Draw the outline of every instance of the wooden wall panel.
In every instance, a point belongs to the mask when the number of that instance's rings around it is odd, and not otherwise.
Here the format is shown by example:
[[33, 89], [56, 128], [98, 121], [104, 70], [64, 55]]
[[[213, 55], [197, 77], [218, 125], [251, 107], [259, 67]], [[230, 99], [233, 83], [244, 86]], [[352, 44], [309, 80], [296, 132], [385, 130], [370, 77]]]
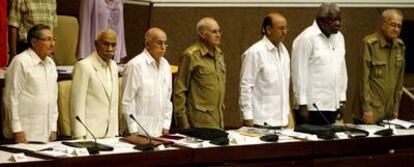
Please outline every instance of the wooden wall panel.
[[[239, 89], [239, 76], [241, 63], [240, 56], [249, 46], [261, 38], [260, 31], [260, 25], [265, 14], [271, 11], [278, 11], [285, 15], [288, 20], [290, 30], [288, 36], [284, 42], [289, 51], [291, 51], [291, 45], [295, 37], [305, 28], [311, 24], [315, 16], [316, 8], [284, 7], [285, 8], [269, 7], [152, 7], [126, 3], [124, 12], [126, 40], [128, 57], [131, 58], [141, 52], [144, 47], [144, 34], [146, 29], [151, 26], [156, 26], [165, 30], [168, 36], [169, 46], [166, 57], [172, 64], [178, 65], [182, 51], [197, 40], [195, 29], [196, 22], [201, 18], [205, 16], [210, 16], [216, 18], [223, 31], [223, 39], [221, 47], [224, 51], [227, 68], [226, 102], [227, 110], [225, 114], [225, 122], [227, 127], [236, 127], [242, 125], [241, 116], [238, 105]], [[342, 12], [342, 29], [346, 42], [346, 57], [348, 69], [349, 82], [348, 91], [348, 105], [347, 109], [351, 109], [356, 93], [355, 87], [360, 68], [357, 64], [359, 60], [362, 38], [366, 35], [373, 33], [376, 28], [378, 18], [383, 8], [341, 8]], [[80, 0], [58, 0], [58, 12], [76, 16]], [[405, 20], [414, 20], [414, 12], [413, 8], [405, 8], [401, 9], [405, 16]], [[413, 62], [407, 62], [410, 66]]]
[[[223, 49], [228, 70], [226, 90], [226, 102], [227, 110], [225, 114], [225, 121], [227, 126], [232, 127], [236, 127], [241, 125], [241, 114], [238, 106], [239, 88], [239, 76], [241, 64], [240, 56], [249, 46], [261, 38], [260, 31], [261, 23], [264, 15], [271, 11], [277, 11], [283, 13], [288, 20], [289, 28], [289, 33], [284, 43], [290, 52], [292, 43], [295, 37], [304, 29], [311, 24], [315, 16], [316, 8], [226, 8], [219, 8], [199, 7], [195, 8], [183, 7], [158, 7], [153, 9], [151, 18], [152, 22], [151, 26], [159, 26], [167, 32], [170, 45], [166, 58], [173, 64], [179, 64], [180, 55], [183, 50], [197, 40], [195, 29], [196, 22], [201, 18], [205, 16], [210, 16], [215, 18], [218, 22], [223, 30], [223, 39], [221, 47]], [[342, 8], [342, 32], [344, 35], [346, 43], [346, 58], [348, 69], [349, 82], [348, 85], [348, 110], [353, 108], [356, 92], [357, 77], [361, 69], [357, 64], [359, 60], [360, 56], [362, 40], [364, 36], [372, 33], [376, 30], [378, 18], [383, 9], [379, 8]], [[414, 13], [412, 9], [402, 9], [405, 15], [405, 20], [414, 20]], [[349, 119], [349, 115], [345, 117]]]

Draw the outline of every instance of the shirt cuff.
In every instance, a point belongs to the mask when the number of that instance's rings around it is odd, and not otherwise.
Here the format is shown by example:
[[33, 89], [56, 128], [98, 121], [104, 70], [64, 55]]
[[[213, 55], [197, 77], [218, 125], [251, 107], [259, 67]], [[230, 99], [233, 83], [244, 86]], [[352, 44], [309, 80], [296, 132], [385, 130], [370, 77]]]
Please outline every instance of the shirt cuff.
[[298, 105], [307, 105], [307, 97], [305, 96], [299, 96], [298, 101]]
[[53, 122], [51, 127], [51, 131], [53, 131], [57, 132], [57, 121], [56, 121], [54, 122]]
[[13, 121], [12, 122], [11, 126], [12, 128], [12, 132], [14, 133], [23, 131], [22, 130], [21, 124], [20, 120], [15, 120]]
[[243, 116], [244, 120], [249, 120], [253, 119], [253, 112], [251, 111], [243, 111]]
[[164, 121], [163, 126], [164, 129], [170, 129], [171, 121]]
[[340, 101], [346, 101], [346, 93], [342, 93], [340, 97]]

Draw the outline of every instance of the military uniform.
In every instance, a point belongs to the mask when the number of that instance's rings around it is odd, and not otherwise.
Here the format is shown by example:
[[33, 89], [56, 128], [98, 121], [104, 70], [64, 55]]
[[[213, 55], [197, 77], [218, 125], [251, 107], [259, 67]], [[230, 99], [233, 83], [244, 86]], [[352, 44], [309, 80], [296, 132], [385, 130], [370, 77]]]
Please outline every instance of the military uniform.
[[221, 129], [224, 127], [223, 118], [225, 87], [225, 77], [226, 71], [222, 51], [217, 46], [213, 54], [210, 52], [205, 45], [200, 42], [191, 46], [184, 51], [184, 53], [175, 84], [173, 102], [174, 100], [174, 113], [177, 124], [180, 129], [189, 125], [193, 128], [201, 127], [206, 128], [212, 128]]
[[402, 40], [398, 38], [389, 43], [385, 40], [384, 36], [379, 33], [375, 33], [364, 38], [363, 63], [363, 67], [361, 85], [361, 100], [362, 112], [358, 113], [354, 114], [354, 118], [360, 119], [363, 112], [372, 111], [377, 122], [383, 119], [391, 119], [398, 113], [399, 105], [402, 93], [403, 78], [405, 63], [405, 46]]

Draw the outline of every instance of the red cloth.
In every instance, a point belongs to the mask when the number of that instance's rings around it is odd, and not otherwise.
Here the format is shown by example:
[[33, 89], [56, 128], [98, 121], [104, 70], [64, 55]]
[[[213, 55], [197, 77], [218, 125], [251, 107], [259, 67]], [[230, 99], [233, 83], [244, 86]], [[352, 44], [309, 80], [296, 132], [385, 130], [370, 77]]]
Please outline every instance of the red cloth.
[[0, 0], [0, 67], [3, 67], [7, 65], [7, 0]]

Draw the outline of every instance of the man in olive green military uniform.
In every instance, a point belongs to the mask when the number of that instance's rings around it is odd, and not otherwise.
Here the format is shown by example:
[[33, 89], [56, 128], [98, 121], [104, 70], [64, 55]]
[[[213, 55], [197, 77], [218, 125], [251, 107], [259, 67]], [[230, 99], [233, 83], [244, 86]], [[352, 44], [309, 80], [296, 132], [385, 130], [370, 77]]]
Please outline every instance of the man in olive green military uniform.
[[174, 113], [178, 128], [188, 129], [189, 128], [210, 128], [221, 129], [224, 127], [223, 118], [225, 87], [225, 75], [226, 71], [222, 52], [218, 47], [221, 41], [221, 32], [218, 23], [212, 18], [207, 17], [201, 19], [197, 24], [197, 30], [199, 41], [185, 50], [176, 80], [174, 92]]
[[405, 55], [404, 57], [405, 47], [403, 42], [399, 37], [401, 31], [403, 16], [400, 11], [393, 9], [387, 9], [382, 14], [381, 21], [378, 32], [364, 38], [363, 63], [363, 70], [361, 84], [361, 97], [362, 113], [358, 113], [354, 114], [354, 118], [368, 124], [372, 124], [382, 120], [396, 118], [398, 115], [398, 110], [402, 92], [403, 77], [405, 64]]

